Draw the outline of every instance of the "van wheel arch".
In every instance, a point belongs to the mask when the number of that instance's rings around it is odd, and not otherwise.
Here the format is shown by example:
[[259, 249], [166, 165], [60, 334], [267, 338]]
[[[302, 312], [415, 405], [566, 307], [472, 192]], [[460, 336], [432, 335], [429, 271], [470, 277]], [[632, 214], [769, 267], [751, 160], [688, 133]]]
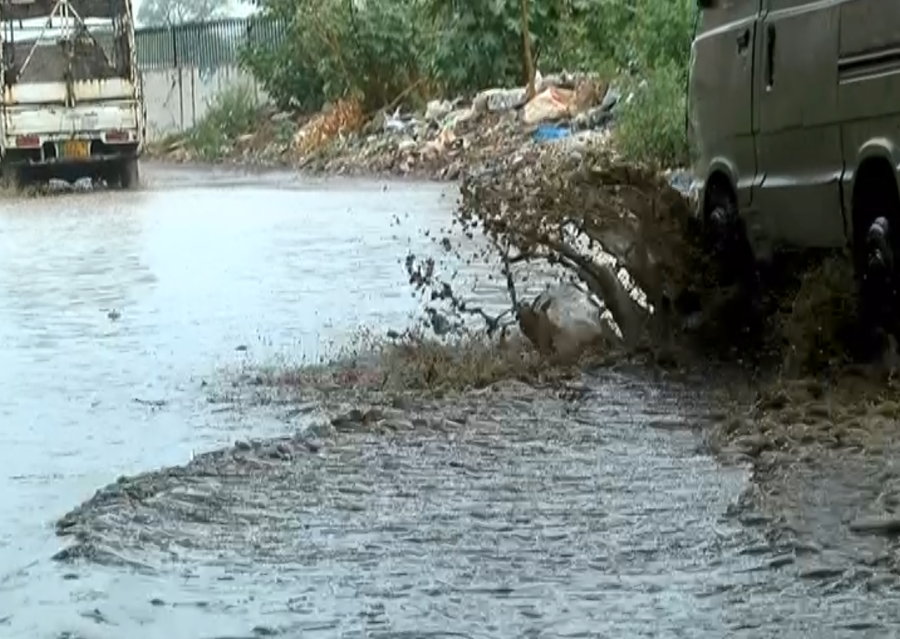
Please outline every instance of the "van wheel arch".
[[882, 156], [874, 156], [864, 159], [857, 169], [853, 182], [851, 202], [851, 216], [854, 257], [858, 250], [864, 246], [864, 239], [867, 231], [876, 218], [883, 214], [893, 226], [900, 217], [900, 192], [890, 160]]

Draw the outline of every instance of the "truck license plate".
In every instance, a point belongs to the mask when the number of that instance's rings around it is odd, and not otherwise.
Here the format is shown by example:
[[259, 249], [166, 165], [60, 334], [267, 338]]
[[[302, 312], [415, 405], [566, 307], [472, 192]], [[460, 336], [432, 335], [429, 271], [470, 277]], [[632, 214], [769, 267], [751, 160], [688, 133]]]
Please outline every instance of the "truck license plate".
[[84, 159], [89, 157], [90, 153], [90, 146], [89, 141], [81, 140], [70, 140], [63, 143], [63, 156], [68, 159]]

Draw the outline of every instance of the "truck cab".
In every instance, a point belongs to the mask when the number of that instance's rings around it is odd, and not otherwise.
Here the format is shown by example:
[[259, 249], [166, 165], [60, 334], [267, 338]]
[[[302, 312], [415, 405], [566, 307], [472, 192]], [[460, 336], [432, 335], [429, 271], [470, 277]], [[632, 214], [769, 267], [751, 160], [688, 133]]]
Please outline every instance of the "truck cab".
[[145, 116], [141, 83], [134, 56], [134, 29], [130, 2], [126, 0], [0, 0], [0, 42], [3, 48], [0, 63], [0, 82], [3, 92], [0, 98], [0, 169], [20, 182], [35, 179], [56, 178], [71, 180], [88, 177], [129, 188], [138, 185], [138, 159], [143, 149]]

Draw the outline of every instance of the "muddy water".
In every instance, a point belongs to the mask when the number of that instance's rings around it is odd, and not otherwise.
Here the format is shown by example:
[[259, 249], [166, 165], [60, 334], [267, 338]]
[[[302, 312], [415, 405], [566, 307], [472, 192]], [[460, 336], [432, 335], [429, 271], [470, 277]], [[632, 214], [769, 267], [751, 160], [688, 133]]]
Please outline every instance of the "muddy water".
[[[768, 548], [757, 530], [724, 515], [747, 479], [739, 469], [722, 469], [698, 450], [697, 426], [705, 409], [684, 399], [694, 391], [633, 377], [599, 376], [586, 381], [592, 393], [578, 412], [558, 402], [511, 399], [502, 407], [475, 406], [460, 433], [424, 430], [383, 438], [354, 433], [335, 434], [318, 454], [291, 464], [270, 487], [260, 479], [241, 503], [241, 517], [187, 521], [150, 512], [130, 522], [147, 528], [142, 544], [120, 539], [119, 549], [143, 569], [50, 561], [65, 542], [54, 537], [51, 522], [118, 476], [185, 462], [195, 453], [245, 438], [279, 434], [301, 426], [273, 411], [225, 411], [207, 400], [227, 367], [280, 357], [313, 358], [360, 323], [401, 326], [415, 309], [400, 263], [411, 235], [390, 225], [395, 214], [434, 229], [446, 223], [451, 201], [440, 187], [356, 182], [304, 182], [275, 175], [252, 176], [146, 167], [147, 188], [139, 193], [81, 193], [0, 203], [0, 439], [0, 637], [164, 637], [168, 639], [261, 636], [280, 632], [289, 637], [367, 637], [808, 636], [807, 632], [880, 636], [898, 614], [891, 589], [864, 592], [833, 570], [798, 581], [794, 549]], [[221, 495], [240, 493], [222, 476]]]

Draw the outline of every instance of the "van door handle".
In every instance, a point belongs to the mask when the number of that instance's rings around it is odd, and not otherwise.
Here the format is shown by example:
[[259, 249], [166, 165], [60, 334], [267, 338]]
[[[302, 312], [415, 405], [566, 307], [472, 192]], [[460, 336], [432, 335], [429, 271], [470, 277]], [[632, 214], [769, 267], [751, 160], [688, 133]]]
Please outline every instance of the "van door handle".
[[749, 29], [745, 29], [743, 32], [738, 35], [736, 39], [737, 45], [737, 50], [739, 54], [743, 53], [748, 49], [750, 40], [750, 33]]
[[776, 30], [774, 24], [767, 24], [767, 60], [766, 71], [767, 89], [771, 89], [774, 84], [774, 61], [776, 37]]

